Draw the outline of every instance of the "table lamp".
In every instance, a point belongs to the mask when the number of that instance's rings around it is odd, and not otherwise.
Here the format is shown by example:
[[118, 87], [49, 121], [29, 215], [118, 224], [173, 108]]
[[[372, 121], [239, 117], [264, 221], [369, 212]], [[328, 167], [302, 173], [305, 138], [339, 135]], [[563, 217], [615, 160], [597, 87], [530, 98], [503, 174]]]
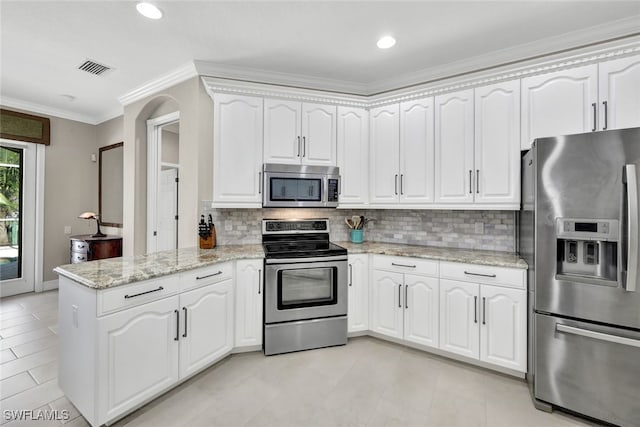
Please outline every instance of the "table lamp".
[[85, 219], [95, 219], [97, 223], [97, 232], [90, 237], [106, 237], [106, 235], [100, 231], [100, 223], [99, 216], [93, 212], [84, 212], [78, 216], [78, 218]]

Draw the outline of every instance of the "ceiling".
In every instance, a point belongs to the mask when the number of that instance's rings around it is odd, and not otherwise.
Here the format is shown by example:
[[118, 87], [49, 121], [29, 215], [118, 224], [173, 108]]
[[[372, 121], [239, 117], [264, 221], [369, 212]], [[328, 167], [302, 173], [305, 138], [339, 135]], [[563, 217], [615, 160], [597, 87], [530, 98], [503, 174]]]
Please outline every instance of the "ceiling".
[[[0, 0], [0, 103], [96, 124], [123, 113], [119, 98], [196, 60], [219, 64], [307, 76], [353, 88], [354, 93], [369, 94], [406, 84], [419, 82], [425, 71], [440, 69], [499, 51], [505, 60], [517, 60], [536, 53], [535, 46], [552, 46], [557, 50], [638, 32], [640, 28], [640, 1], [594, 1], [438, 1], [407, 2], [327, 1], [283, 2], [155, 1], [164, 13], [164, 19], [153, 21], [139, 15], [131, 1], [12, 1]], [[87, 58], [115, 68], [99, 77], [77, 69]], [[398, 44], [388, 51], [376, 48], [377, 38], [392, 33]]]

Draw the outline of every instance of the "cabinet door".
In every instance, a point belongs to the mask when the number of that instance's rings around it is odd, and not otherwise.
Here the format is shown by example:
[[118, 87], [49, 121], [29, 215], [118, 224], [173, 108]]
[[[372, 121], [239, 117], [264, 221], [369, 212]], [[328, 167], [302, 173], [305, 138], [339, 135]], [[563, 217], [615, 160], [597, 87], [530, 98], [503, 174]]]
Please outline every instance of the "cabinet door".
[[528, 293], [524, 290], [519, 290], [486, 285], [481, 285], [480, 295], [481, 299], [481, 324], [480, 347], [480, 360], [522, 372], [526, 372], [527, 330], [526, 306]]
[[264, 163], [293, 164], [300, 164], [302, 158], [301, 107], [301, 103], [299, 102], [271, 99], [264, 99]]
[[521, 143], [521, 150], [529, 150], [532, 142], [537, 138], [573, 134], [587, 132], [598, 129], [595, 116], [597, 107], [597, 65], [590, 65], [531, 77], [522, 79]]
[[340, 204], [362, 204], [368, 202], [368, 146], [369, 142], [368, 131], [368, 112], [364, 109], [339, 106], [337, 112], [338, 116], [337, 123], [337, 164], [340, 169], [341, 181], [339, 200]]
[[229, 353], [233, 349], [234, 306], [232, 278], [223, 281], [187, 292], [180, 295], [180, 312], [183, 319], [180, 332], [180, 378], [187, 377]]
[[369, 329], [369, 310], [368, 255], [363, 254], [357, 255], [350, 255], [348, 259], [348, 292], [348, 332], [352, 332], [365, 331]]
[[516, 80], [475, 89], [475, 172], [475, 203], [486, 204], [512, 204], [517, 210], [520, 200], [520, 81]]
[[400, 103], [400, 179], [399, 190], [401, 203], [419, 204], [430, 203], [434, 200], [434, 116], [433, 108], [434, 99], [431, 97], [417, 100]]
[[261, 188], [262, 154], [263, 102], [261, 98], [221, 94], [214, 94], [214, 164], [213, 201], [227, 206], [234, 205], [246, 207], [262, 207]]
[[473, 203], [473, 179], [474, 119], [473, 90], [470, 89], [435, 97], [435, 183], [436, 187], [435, 192], [436, 202], [444, 204], [455, 203]]
[[302, 106], [302, 164], [314, 165], [335, 166], [336, 162], [337, 140], [337, 119], [336, 121], [337, 110], [336, 106], [304, 103]]
[[370, 169], [369, 173], [370, 179], [370, 204], [393, 204], [398, 202], [399, 198], [398, 188], [399, 180], [399, 103], [387, 106], [370, 109]]
[[98, 319], [99, 347], [98, 375], [99, 393], [99, 419], [105, 420], [112, 419], [167, 389], [179, 380], [178, 361], [180, 342], [176, 340], [178, 332], [178, 295], [124, 310]]
[[439, 343], [438, 337], [439, 333], [439, 278], [428, 277], [406, 274], [404, 278], [405, 287], [404, 310], [404, 339], [416, 343], [437, 348]]
[[472, 358], [479, 359], [479, 312], [478, 308], [479, 286], [478, 284], [440, 279], [440, 349]]
[[371, 306], [370, 329], [375, 332], [392, 337], [403, 338], [403, 323], [402, 292], [403, 274], [377, 270], [372, 270], [373, 276], [371, 292]]
[[258, 346], [262, 344], [263, 314], [263, 260], [240, 260], [236, 262], [236, 276], [235, 343], [235, 347]]
[[601, 118], [599, 124], [599, 130], [630, 128], [640, 126], [640, 55], [606, 62], [599, 63], [599, 82], [600, 112]]

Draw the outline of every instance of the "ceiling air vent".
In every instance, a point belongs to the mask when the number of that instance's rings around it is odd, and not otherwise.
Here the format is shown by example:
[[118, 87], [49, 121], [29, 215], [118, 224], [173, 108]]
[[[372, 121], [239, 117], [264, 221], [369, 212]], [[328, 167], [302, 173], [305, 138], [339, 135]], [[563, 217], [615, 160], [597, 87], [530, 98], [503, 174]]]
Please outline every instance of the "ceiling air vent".
[[108, 66], [100, 64], [91, 60], [87, 60], [79, 66], [78, 69], [95, 75], [101, 75], [111, 70], [112, 68]]

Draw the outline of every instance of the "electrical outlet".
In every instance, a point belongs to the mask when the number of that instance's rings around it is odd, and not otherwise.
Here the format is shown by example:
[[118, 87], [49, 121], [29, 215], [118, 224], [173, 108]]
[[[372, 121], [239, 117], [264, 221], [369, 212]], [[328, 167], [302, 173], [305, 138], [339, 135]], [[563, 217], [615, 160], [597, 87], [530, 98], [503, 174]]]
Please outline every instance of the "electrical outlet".
[[484, 234], [484, 223], [480, 222], [476, 222], [475, 225], [475, 233], [478, 234]]
[[72, 229], [71, 226], [65, 226], [64, 229], [64, 234], [69, 235], [72, 233]]

